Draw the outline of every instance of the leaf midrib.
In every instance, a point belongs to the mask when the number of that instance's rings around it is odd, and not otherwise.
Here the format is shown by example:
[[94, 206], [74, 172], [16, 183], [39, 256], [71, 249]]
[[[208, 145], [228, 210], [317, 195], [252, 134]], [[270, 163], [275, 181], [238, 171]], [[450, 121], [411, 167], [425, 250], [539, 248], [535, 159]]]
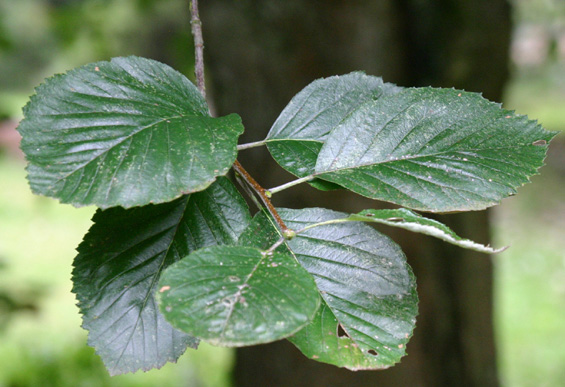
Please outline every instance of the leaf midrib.
[[242, 286], [245, 285], [250, 286], [249, 282], [251, 278], [265, 257], [261, 253], [261, 257], [251, 271], [247, 276], [234, 295], [234, 302], [231, 303], [229, 310], [221, 329], [220, 337], [225, 338], [225, 332], [227, 328], [229, 322], [241, 295], [243, 291], [246, 287]]
[[[353, 166], [348, 166], [325, 171], [316, 172], [308, 176], [313, 178], [325, 174], [370, 166], [399, 162], [407, 160], [416, 160], [422, 158], [443, 156], [453, 154], [455, 155], [460, 154], [469, 157], [478, 158], [475, 156], [471, 156], [467, 153], [477, 152], [517, 149], [527, 146], [523, 144], [512, 146], [475, 149], [453, 150], [449, 150], [427, 154], [408, 156], [402, 156], [398, 158], [369, 163], [357, 164]], [[500, 162], [504, 162], [504, 160], [500, 160]]]
[[191, 198], [191, 195], [189, 195], [184, 205], [180, 216], [175, 226], [174, 231], [171, 236], [171, 240], [164, 254], [161, 262], [158, 269], [154, 274], [145, 296], [141, 307], [140, 307], [138, 315], [134, 325], [131, 329], [131, 332], [128, 338], [127, 343], [124, 347], [117, 360], [116, 361], [116, 368], [121, 360], [136, 330], [137, 326], [141, 320], [141, 316], [146, 306], [149, 299], [152, 294], [152, 289], [153, 289], [157, 279], [160, 275], [162, 271], [172, 246], [175, 244], [175, 240], [181, 223], [185, 215], [185, 213]]

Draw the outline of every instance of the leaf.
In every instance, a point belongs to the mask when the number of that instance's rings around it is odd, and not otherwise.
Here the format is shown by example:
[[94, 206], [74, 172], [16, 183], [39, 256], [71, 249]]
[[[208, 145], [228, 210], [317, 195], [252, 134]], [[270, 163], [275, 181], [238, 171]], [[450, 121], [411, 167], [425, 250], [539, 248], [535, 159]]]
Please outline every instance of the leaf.
[[460, 237], [448, 227], [438, 221], [424, 217], [410, 210], [401, 208], [402, 209], [364, 210], [357, 214], [353, 214], [346, 218], [353, 221], [359, 221], [379, 223], [394, 227], [402, 228], [407, 230], [432, 236], [460, 247], [489, 254], [503, 252], [507, 247], [496, 249]]
[[172, 328], [159, 312], [154, 297], [158, 279], [163, 269], [198, 248], [219, 244], [234, 244], [251, 219], [243, 199], [230, 181], [222, 177], [204, 191], [184, 196], [172, 202], [124, 210], [119, 207], [97, 212], [93, 218], [94, 224], [78, 248], [78, 254], [74, 261], [73, 280], [74, 286], [73, 291], [77, 296], [79, 308], [83, 316], [83, 328], [89, 331], [89, 344], [95, 348], [112, 375], [161, 367], [167, 361], [174, 361], [189, 347], [197, 347], [198, 340]]
[[[366, 75], [361, 72], [354, 72], [346, 75], [319, 79], [311, 83], [294, 97], [281, 113], [273, 125], [266, 138], [267, 147], [275, 160], [284, 168], [299, 177], [304, 177], [314, 172], [317, 156], [325, 140], [329, 134], [342, 120], [349, 115], [365, 102], [377, 99], [382, 96], [398, 92], [401, 88], [383, 82], [381, 78]], [[320, 180], [315, 179], [310, 183], [315, 187], [323, 190], [340, 188]]]
[[[289, 339], [309, 358], [354, 370], [386, 368], [398, 362], [405, 353], [406, 344], [414, 329], [417, 310], [417, 299], [415, 279], [400, 248], [388, 238], [364, 223], [337, 223], [316, 227], [300, 233], [275, 251], [292, 253], [309, 273], [313, 275], [322, 299], [322, 303], [312, 323]], [[298, 230], [315, 223], [344, 218], [346, 214], [318, 208], [300, 210], [278, 209], [280, 215], [288, 227]], [[255, 217], [248, 229], [240, 237], [239, 244], [250, 244], [265, 248], [278, 239], [277, 228], [266, 215], [262, 213]]]
[[77, 206], [94, 204], [102, 208], [117, 206], [129, 207], [170, 201], [184, 194], [203, 190], [213, 182], [217, 176], [225, 175], [235, 160], [237, 139], [244, 130], [238, 115], [215, 118], [209, 116], [206, 102], [192, 83], [181, 74], [166, 65], [136, 56], [89, 64], [51, 78], [37, 88], [24, 110], [24, 118], [19, 127], [22, 138], [22, 148], [28, 160], [28, 179], [34, 193], [54, 197]]
[[516, 192], [516, 188], [526, 183], [543, 163], [548, 142], [555, 134], [544, 130], [536, 122], [503, 109], [497, 104], [487, 101], [477, 94], [449, 89], [420, 88], [407, 90], [366, 103], [341, 122], [327, 138], [319, 154], [312, 176], [333, 182], [362, 195], [425, 211], [442, 212], [484, 209], [497, 203], [503, 198]]
[[196, 251], [164, 271], [159, 284], [160, 309], [170, 323], [179, 329], [215, 345], [230, 346], [243, 346], [269, 342], [284, 338], [296, 332], [310, 322], [319, 306], [320, 300], [312, 277], [296, 261], [290, 254], [278, 253], [267, 253], [257, 248], [240, 246], [214, 246]]

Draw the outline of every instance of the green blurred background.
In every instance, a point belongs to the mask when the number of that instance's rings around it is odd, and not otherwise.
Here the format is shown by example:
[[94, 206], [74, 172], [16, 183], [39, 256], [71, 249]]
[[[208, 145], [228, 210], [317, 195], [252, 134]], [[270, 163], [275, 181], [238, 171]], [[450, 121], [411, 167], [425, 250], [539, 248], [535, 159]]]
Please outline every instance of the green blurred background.
[[[193, 59], [187, 2], [178, 0], [0, 0], [0, 386], [228, 386], [233, 354], [228, 350], [202, 345], [198, 351], [189, 350], [176, 364], [168, 364], [161, 370], [110, 378], [93, 349], [86, 346], [86, 332], [82, 330], [69, 279], [74, 250], [89, 227], [93, 208], [76, 209], [46, 198], [32, 196], [25, 180], [24, 162], [17, 149], [18, 137], [13, 130], [21, 116], [21, 109], [34, 87], [46, 77], [89, 62], [132, 54], [161, 59], [192, 78]], [[506, 200], [493, 212], [494, 238], [496, 246], [511, 245], [511, 249], [495, 257], [496, 277], [496, 323], [501, 379], [505, 386], [561, 386], [565, 381], [565, 210], [565, 137], [562, 133], [551, 146], [546, 168], [515, 196]], [[514, 37], [511, 51], [513, 77], [507, 88], [504, 106], [539, 120], [549, 130], [565, 131], [565, 2], [561, 0], [514, 0]]]

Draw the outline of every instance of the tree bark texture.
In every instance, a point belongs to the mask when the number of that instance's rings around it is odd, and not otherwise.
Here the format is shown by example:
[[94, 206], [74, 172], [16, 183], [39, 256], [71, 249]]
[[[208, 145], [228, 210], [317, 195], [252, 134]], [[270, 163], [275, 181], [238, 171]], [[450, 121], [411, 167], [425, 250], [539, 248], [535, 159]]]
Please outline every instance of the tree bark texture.
[[[219, 115], [236, 112], [242, 116], [246, 131], [240, 143], [262, 140], [271, 125], [292, 96], [316, 78], [362, 70], [403, 86], [431, 85], [480, 91], [490, 100], [500, 100], [504, 83], [508, 76], [507, 61], [510, 31], [509, 9], [505, 0], [372, 0], [301, 0], [206, 0], [201, 3], [206, 63], [209, 76], [207, 87], [212, 104]], [[420, 299], [420, 312], [414, 336], [407, 346], [408, 355], [401, 363], [388, 370], [354, 372], [308, 360], [287, 341], [237, 350], [234, 380], [235, 386], [309, 386], [497, 386], [496, 357], [492, 320], [492, 266], [488, 256], [460, 249], [431, 238], [389, 229], [381, 229], [402, 245], [416, 274]], [[275, 205], [287, 207], [325, 207], [348, 212], [385, 205], [342, 191], [320, 192], [304, 184], [274, 196]], [[274, 163], [264, 148], [243, 151], [239, 159], [264, 187], [271, 187], [290, 180], [291, 176]], [[461, 235], [485, 243], [489, 241], [488, 213], [484, 211], [440, 217]]]

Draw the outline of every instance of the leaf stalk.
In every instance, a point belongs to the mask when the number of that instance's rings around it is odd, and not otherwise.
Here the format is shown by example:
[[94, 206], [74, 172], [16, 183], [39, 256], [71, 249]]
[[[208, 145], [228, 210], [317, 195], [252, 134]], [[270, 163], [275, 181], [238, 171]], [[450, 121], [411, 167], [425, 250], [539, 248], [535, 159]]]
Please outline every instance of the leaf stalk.
[[250, 143], [237, 145], [237, 149], [238, 151], [252, 148], [262, 146], [266, 144], [267, 143], [263, 140], [264, 141], [259, 141]]
[[271, 188], [267, 190], [266, 191], [267, 195], [271, 196], [271, 195], [284, 190], [300, 184], [311, 180], [315, 177], [312, 175], [308, 175], [310, 176], [303, 177], [289, 182], [276, 187]]

